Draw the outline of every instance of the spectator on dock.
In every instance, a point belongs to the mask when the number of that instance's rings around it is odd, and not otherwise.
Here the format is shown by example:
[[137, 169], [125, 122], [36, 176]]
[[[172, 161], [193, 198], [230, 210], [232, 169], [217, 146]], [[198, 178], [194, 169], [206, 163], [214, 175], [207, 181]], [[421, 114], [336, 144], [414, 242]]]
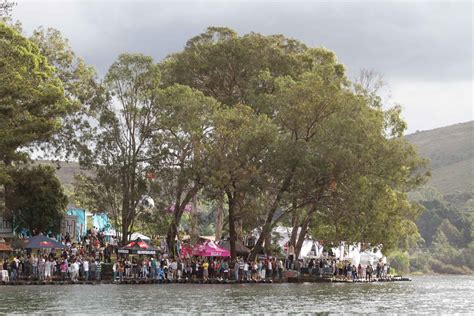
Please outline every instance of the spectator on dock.
[[83, 275], [83, 279], [87, 281], [88, 279], [89, 281], [89, 262], [87, 258], [82, 260], [82, 269], [84, 274]]
[[366, 281], [372, 282], [372, 278], [373, 268], [371, 264], [369, 264], [368, 266], [367, 264], [366, 271]]
[[352, 281], [355, 282], [358, 278], [358, 274], [357, 270], [358, 271], [355, 265], [352, 265], [351, 269], [352, 273]]
[[207, 261], [204, 261], [202, 265], [203, 275], [203, 279], [204, 281], [208, 281], [209, 271], [208, 272], [209, 264]]

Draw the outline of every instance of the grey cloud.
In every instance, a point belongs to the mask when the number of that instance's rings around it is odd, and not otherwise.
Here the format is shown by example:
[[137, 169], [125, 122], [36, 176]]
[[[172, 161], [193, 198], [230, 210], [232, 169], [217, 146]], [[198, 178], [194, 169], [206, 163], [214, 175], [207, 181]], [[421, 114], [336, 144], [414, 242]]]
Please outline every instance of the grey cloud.
[[193, 2], [110, 2], [20, 2], [14, 13], [15, 17], [21, 20], [28, 32], [40, 25], [57, 27], [69, 38], [73, 47], [90, 63], [96, 66], [102, 74], [121, 52], [140, 52], [153, 56], [158, 60], [173, 52], [181, 50], [187, 39], [201, 32], [209, 25], [220, 25], [232, 27], [242, 34], [252, 31], [268, 34], [280, 33], [300, 40], [311, 46], [323, 46], [334, 50], [352, 74], [363, 68], [372, 68], [395, 80], [401, 79], [436, 80], [472, 80], [472, 3], [448, 3], [404, 2], [390, 3], [369, 2], [363, 3], [343, 2], [321, 3], [288, 1], [284, 2], [205, 1]]

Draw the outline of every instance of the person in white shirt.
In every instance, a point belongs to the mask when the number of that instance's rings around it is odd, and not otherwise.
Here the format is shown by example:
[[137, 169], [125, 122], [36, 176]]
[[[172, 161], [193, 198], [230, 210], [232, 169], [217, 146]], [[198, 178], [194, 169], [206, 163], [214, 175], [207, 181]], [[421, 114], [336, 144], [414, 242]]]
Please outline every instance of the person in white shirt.
[[54, 261], [53, 263], [52, 259], [50, 259], [45, 262], [44, 276], [45, 280], [50, 281], [52, 280], [52, 272], [54, 265]]
[[45, 264], [46, 262], [44, 257], [41, 257], [38, 262], [38, 275], [40, 280], [44, 280], [45, 270]]
[[74, 261], [70, 266], [71, 277], [71, 281], [76, 282], [78, 279], [79, 265], [77, 261]]
[[245, 261], [243, 269], [244, 273], [244, 276], [245, 280], [250, 280], [250, 276], [249, 265], [247, 261]]
[[118, 275], [119, 269], [119, 264], [117, 260], [112, 267], [113, 273], [113, 281], [115, 282]]
[[87, 258], [83, 261], [84, 280], [89, 280], [89, 262]]

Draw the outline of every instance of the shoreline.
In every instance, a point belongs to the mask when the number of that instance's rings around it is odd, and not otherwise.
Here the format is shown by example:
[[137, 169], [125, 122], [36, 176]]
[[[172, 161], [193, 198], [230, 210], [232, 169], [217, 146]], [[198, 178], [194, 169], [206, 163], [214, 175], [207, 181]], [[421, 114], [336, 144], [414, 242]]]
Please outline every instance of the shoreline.
[[343, 283], [352, 284], [361, 283], [368, 284], [366, 283], [409, 282], [413, 280], [408, 277], [397, 276], [392, 278], [368, 281], [364, 280], [355, 280], [357, 281], [328, 278], [320, 278], [302, 277], [286, 278], [279, 280], [244, 280], [240, 281], [230, 280], [211, 279], [206, 281], [202, 280], [183, 279], [179, 280], [169, 280], [131, 279], [120, 281], [105, 280], [97, 281], [78, 281], [74, 282], [70, 281], [61, 281], [57, 280], [49, 281], [27, 280], [20, 280], [4, 282], [5, 281], [0, 282], [0, 286], [14, 286], [37, 285], [100, 285], [104, 284], [127, 285], [156, 284], [199, 284], [203, 285], [214, 284], [271, 284], [294, 283]]

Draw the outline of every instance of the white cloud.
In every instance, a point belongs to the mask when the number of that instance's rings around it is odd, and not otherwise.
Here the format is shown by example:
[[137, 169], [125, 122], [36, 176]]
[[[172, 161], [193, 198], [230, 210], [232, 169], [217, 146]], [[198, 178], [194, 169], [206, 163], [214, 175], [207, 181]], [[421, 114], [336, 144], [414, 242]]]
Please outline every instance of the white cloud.
[[402, 105], [404, 117], [408, 123], [408, 134], [418, 130], [426, 130], [462, 122], [474, 120], [473, 93], [474, 81], [440, 82], [406, 81], [391, 85], [391, 94], [394, 101]]

